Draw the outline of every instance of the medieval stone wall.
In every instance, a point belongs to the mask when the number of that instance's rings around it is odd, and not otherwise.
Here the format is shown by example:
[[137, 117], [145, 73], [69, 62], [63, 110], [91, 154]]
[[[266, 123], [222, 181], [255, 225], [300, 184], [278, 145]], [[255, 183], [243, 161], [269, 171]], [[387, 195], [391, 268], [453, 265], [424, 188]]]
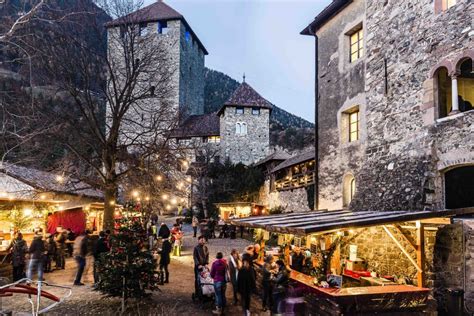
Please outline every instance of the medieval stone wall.
[[280, 191], [270, 191], [270, 180], [266, 180], [263, 185], [260, 189], [259, 195], [259, 199], [258, 203], [266, 206], [270, 209], [277, 207], [283, 207], [285, 212], [298, 212], [311, 211], [308, 202], [308, 196], [306, 188], [300, 188], [292, 190]]
[[[342, 208], [343, 204], [342, 194], [343, 190], [342, 185], [343, 179], [346, 174], [357, 174], [363, 163], [366, 139], [365, 122], [365, 96], [364, 83], [365, 73], [364, 58], [352, 63], [348, 62], [350, 54], [347, 33], [365, 20], [365, 6], [363, 0], [356, 0], [348, 6], [325, 25], [317, 33], [318, 39], [319, 69], [319, 110], [316, 114], [318, 121], [319, 151], [319, 208], [333, 210]], [[354, 107], [358, 105], [361, 116], [361, 131], [360, 140], [348, 143], [342, 113]]]
[[204, 114], [204, 63], [205, 57], [204, 53], [199, 46], [196, 40], [191, 36], [187, 41], [186, 36], [187, 29], [184, 24], [180, 23], [181, 32], [180, 33], [180, 67], [179, 96], [180, 108], [185, 110], [185, 115], [197, 115]]
[[[244, 107], [244, 114], [236, 114], [236, 108], [228, 105], [220, 117], [220, 131], [222, 152], [221, 156], [224, 160], [228, 158], [234, 163], [241, 163], [249, 165], [258, 161], [266, 157], [269, 152], [269, 122], [270, 110], [261, 108], [259, 115], [252, 115], [252, 108]], [[236, 133], [236, 123], [247, 123], [247, 134], [241, 135]]]
[[472, 150], [474, 142], [474, 115], [472, 111], [438, 120], [435, 106], [432, 74], [435, 67], [444, 60], [454, 64], [465, 51], [474, 48], [472, 25], [474, 6], [471, 1], [460, 1], [453, 7], [444, 12], [435, 13], [433, 0], [418, 1], [367, 1], [366, 16], [366, 83], [367, 111], [367, 147], [364, 167], [356, 177], [358, 182], [356, 198], [351, 207], [360, 210], [394, 210], [399, 209], [412, 210], [444, 208], [443, 183], [443, 172], [447, 168], [474, 163]]

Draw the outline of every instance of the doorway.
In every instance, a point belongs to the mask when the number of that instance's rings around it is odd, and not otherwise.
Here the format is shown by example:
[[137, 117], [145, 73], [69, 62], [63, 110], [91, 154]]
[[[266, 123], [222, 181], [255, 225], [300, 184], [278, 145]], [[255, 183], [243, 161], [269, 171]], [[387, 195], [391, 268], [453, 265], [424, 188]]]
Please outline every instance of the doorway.
[[445, 173], [445, 204], [447, 209], [451, 209], [469, 207], [474, 207], [474, 166], [467, 166], [463, 167], [460, 167], [450, 170]]

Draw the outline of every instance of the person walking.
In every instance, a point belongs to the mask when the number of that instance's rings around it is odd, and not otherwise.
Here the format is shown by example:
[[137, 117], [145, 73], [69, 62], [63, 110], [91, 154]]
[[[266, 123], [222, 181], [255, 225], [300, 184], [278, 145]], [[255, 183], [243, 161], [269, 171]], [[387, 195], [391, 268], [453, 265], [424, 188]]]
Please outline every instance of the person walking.
[[252, 266], [252, 261], [248, 258], [244, 258], [242, 261], [242, 268], [239, 270], [237, 282], [238, 282], [238, 290], [241, 296], [242, 304], [245, 316], [250, 316], [250, 307], [251, 295], [256, 287], [254, 270], [250, 267]]
[[21, 232], [18, 232], [15, 238], [10, 245], [8, 250], [11, 250], [12, 257], [13, 275], [13, 281], [17, 281], [25, 277], [26, 254], [28, 253], [28, 249], [26, 241], [24, 240]]
[[89, 232], [87, 230], [75, 239], [73, 250], [73, 255], [76, 261], [77, 265], [77, 271], [74, 283], [74, 285], [79, 286], [85, 285], [81, 281], [84, 270], [86, 263], [87, 248], [88, 236]]
[[170, 254], [172, 250], [172, 246], [170, 241], [168, 237], [163, 240], [161, 252], [159, 252], [161, 256], [160, 257], [159, 267], [162, 274], [162, 276], [164, 272], [164, 283], [169, 283], [169, 275], [168, 266], [170, 263]]
[[273, 293], [272, 275], [277, 272], [274, 265], [273, 260], [273, 255], [268, 255], [265, 259], [262, 268], [262, 287], [263, 291], [262, 306], [264, 313], [269, 307], [271, 310], [273, 303], [272, 297]]
[[38, 281], [43, 281], [43, 269], [44, 261], [45, 247], [44, 243], [42, 239], [42, 235], [36, 234], [30, 246], [29, 251], [30, 258], [27, 273], [27, 278], [31, 280], [33, 279], [33, 273], [35, 269], [37, 271]]
[[236, 305], [238, 301], [238, 283], [237, 285], [238, 272], [242, 265], [242, 264], [239, 253], [236, 249], [232, 249], [231, 254], [229, 257], [228, 263], [229, 267], [230, 281], [232, 284], [233, 293], [234, 305]]
[[216, 254], [216, 259], [213, 263], [211, 267], [211, 272], [210, 272], [212, 279], [213, 277], [216, 302], [216, 310], [212, 310], [213, 314], [222, 315], [224, 309], [226, 305], [226, 278], [230, 276], [228, 276], [228, 266], [227, 262], [223, 257], [222, 251]]
[[289, 282], [289, 272], [287, 269], [283, 260], [277, 260], [276, 264], [278, 268], [278, 272], [274, 280], [275, 286], [274, 284], [273, 297], [273, 307], [272, 312], [275, 314], [281, 314], [284, 310], [284, 306], [283, 302], [285, 298]]
[[103, 253], [107, 253], [110, 249], [106, 239], [106, 235], [104, 231], [99, 232], [99, 237], [96, 243], [93, 254], [94, 258], [94, 263], [93, 270], [94, 282], [96, 286], [99, 282], [100, 278], [99, 277], [98, 268], [99, 262]]
[[199, 271], [204, 267], [208, 265], [209, 261], [209, 251], [206, 245], [205, 246], [206, 240], [205, 236], [202, 236], [202, 235], [198, 237], [198, 245], [194, 247], [193, 254], [194, 267], [195, 279], [195, 294], [199, 293], [199, 284], [198, 286]]
[[46, 248], [47, 254], [46, 252], [45, 272], [47, 273], [52, 272], [52, 262], [56, 256], [57, 246], [53, 235], [49, 234], [47, 234]]
[[194, 215], [192, 219], [193, 236], [195, 239], [197, 235], [198, 224], [199, 226], [199, 221], [196, 215]]

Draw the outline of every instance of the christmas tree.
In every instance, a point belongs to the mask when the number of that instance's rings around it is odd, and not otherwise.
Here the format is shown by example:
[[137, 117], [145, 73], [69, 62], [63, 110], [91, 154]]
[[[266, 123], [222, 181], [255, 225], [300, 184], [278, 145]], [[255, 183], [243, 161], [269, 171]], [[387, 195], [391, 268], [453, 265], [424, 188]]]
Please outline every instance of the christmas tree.
[[145, 226], [140, 216], [138, 217], [140, 205], [128, 203], [122, 213], [122, 217], [116, 220], [116, 230], [110, 237], [110, 252], [102, 254], [97, 264], [99, 277], [98, 290], [107, 295], [117, 297], [122, 297], [123, 301], [129, 298], [141, 298], [150, 294], [146, 292], [158, 289], [159, 278], [156, 270], [157, 264], [151, 253], [147, 248], [147, 234]]

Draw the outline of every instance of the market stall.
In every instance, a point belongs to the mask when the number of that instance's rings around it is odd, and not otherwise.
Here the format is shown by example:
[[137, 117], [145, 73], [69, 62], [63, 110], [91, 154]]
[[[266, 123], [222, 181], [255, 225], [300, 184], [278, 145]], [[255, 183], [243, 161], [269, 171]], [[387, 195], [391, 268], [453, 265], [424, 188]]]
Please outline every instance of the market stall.
[[[306, 308], [313, 312], [324, 315], [336, 315], [356, 313], [372, 314], [382, 312], [417, 312], [433, 310], [430, 288], [425, 286], [433, 284], [432, 262], [435, 255], [434, 244], [438, 229], [450, 224], [454, 216], [474, 214], [474, 208], [452, 210], [408, 212], [404, 211], [382, 212], [352, 212], [348, 210], [303, 212], [231, 220], [231, 224], [254, 229], [256, 238], [267, 251], [291, 265], [291, 247], [300, 247], [305, 255], [305, 266], [301, 272], [291, 271], [291, 295], [304, 295]], [[430, 277], [427, 281], [427, 271]]]
[[227, 203], [218, 203], [214, 204], [218, 207], [220, 217], [224, 220], [228, 220], [234, 218], [243, 218], [251, 216], [255, 216], [266, 215], [267, 209], [265, 206], [250, 202], [229, 202]]

